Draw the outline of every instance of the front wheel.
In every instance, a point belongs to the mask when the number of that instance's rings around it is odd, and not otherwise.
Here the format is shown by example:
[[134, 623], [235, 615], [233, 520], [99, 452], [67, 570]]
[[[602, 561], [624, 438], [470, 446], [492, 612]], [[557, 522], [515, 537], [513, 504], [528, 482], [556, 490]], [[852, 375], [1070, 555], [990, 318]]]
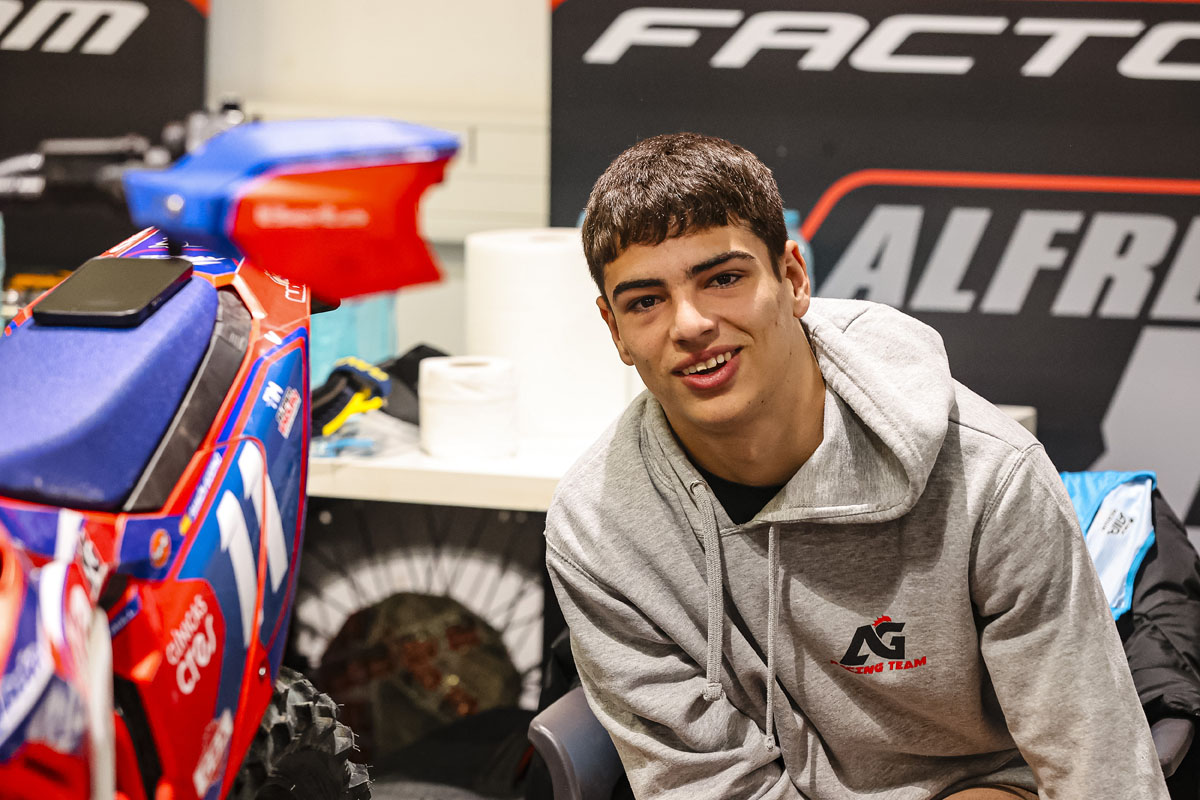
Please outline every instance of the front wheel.
[[370, 786], [366, 767], [349, 761], [354, 745], [353, 733], [347, 726], [337, 721], [337, 706], [328, 696], [319, 692], [302, 674], [282, 666], [275, 682], [273, 696], [229, 795], [234, 800], [369, 800]]

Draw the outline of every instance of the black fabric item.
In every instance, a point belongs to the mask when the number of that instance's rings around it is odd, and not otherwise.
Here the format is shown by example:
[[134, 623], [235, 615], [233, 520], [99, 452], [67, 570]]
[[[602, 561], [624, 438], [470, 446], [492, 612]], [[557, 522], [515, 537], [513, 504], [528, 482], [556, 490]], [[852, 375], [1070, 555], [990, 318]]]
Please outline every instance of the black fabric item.
[[377, 365], [393, 378], [409, 388], [413, 393], [417, 392], [419, 372], [419, 362], [428, 357], [443, 357], [449, 354], [426, 344], [418, 344], [401, 356], [382, 362]]
[[404, 384], [393, 382], [393, 388], [386, 404], [382, 410], [389, 415], [398, 419], [414, 424], [419, 424], [419, 401], [416, 393]]
[[401, 356], [387, 360], [378, 364], [392, 379], [392, 392], [383, 410], [389, 415], [414, 424], [419, 423], [418, 381], [420, 360], [429, 357], [443, 357], [449, 354], [425, 344], [419, 344]]
[[377, 759], [371, 766], [372, 778], [377, 780], [402, 779], [453, 786], [490, 797], [519, 797], [521, 790], [520, 767], [527, 742], [526, 735], [533, 713], [524, 709], [507, 707], [491, 709], [465, 717], [439, 729], [393, 753]]
[[333, 372], [323, 384], [312, 391], [311, 398], [312, 436], [320, 436], [324, 426], [335, 419], [353, 398], [355, 389], [346, 373]]
[[[1200, 559], [1188, 539], [1185, 528], [1157, 489], [1152, 496], [1155, 538], [1136, 576], [1131, 610], [1116, 621], [1138, 695], [1150, 725], [1165, 717], [1187, 717], [1200, 723]], [[1196, 738], [1179, 767], [1167, 782], [1172, 800], [1197, 800], [1200, 796], [1200, 737]]]
[[1151, 723], [1168, 716], [1187, 716], [1200, 718], [1200, 558], [1187, 539], [1186, 530], [1159, 492], [1155, 490], [1152, 501], [1156, 541], [1147, 553], [1136, 577], [1131, 610], [1117, 622], [1139, 697]]
[[782, 489], [784, 484], [763, 487], [746, 485], [729, 481], [712, 474], [698, 465], [694, 465], [706, 480], [721, 505], [734, 523], [741, 525], [753, 518]]

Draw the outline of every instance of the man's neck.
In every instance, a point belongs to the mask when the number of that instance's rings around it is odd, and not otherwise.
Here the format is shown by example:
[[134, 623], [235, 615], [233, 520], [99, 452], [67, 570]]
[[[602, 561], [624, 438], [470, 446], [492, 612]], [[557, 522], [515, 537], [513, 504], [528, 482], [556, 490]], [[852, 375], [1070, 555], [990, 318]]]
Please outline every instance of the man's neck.
[[804, 356], [793, 373], [774, 395], [775, 402], [747, 421], [721, 430], [681, 430], [673, 425], [676, 435], [692, 460], [709, 472], [727, 480], [751, 486], [770, 486], [785, 484], [814, 452], [823, 439], [825, 384], [811, 348], [806, 347]]

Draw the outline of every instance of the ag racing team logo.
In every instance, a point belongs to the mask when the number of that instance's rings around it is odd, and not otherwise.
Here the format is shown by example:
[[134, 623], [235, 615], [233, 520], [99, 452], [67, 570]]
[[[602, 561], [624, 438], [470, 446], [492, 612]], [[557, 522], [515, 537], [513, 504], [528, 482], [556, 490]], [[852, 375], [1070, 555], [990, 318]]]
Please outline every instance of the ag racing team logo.
[[[860, 674], [872, 674], [891, 671], [912, 669], [927, 665], [927, 657], [906, 658], [906, 637], [902, 634], [906, 623], [893, 620], [885, 614], [876, 619], [873, 623], [857, 628], [846, 651], [839, 661], [831, 661], [849, 672]], [[881, 660], [871, 661], [871, 655]]]

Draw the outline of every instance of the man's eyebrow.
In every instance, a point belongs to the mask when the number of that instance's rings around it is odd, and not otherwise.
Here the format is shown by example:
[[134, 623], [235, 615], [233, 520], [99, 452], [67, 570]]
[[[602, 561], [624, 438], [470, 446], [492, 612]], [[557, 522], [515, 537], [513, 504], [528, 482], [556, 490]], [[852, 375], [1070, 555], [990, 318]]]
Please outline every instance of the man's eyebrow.
[[[740, 250], [730, 250], [713, 256], [690, 267], [687, 272], [688, 278], [693, 278], [714, 267], [735, 259], [754, 259], [753, 255], [748, 252]], [[615, 286], [612, 293], [612, 301], [616, 300], [617, 296], [624, 292], [638, 289], [663, 287], [665, 283], [662, 279], [652, 278], [623, 281]]]
[[636, 279], [622, 282], [615, 286], [612, 293], [612, 298], [614, 302], [618, 295], [624, 292], [638, 289], [649, 288], [659, 288], [665, 285], [664, 281], [660, 279]]
[[690, 267], [688, 271], [688, 277], [693, 278], [714, 267], [735, 259], [749, 259], [753, 261], [754, 257], [751, 253], [744, 251], [735, 249], [718, 254]]

